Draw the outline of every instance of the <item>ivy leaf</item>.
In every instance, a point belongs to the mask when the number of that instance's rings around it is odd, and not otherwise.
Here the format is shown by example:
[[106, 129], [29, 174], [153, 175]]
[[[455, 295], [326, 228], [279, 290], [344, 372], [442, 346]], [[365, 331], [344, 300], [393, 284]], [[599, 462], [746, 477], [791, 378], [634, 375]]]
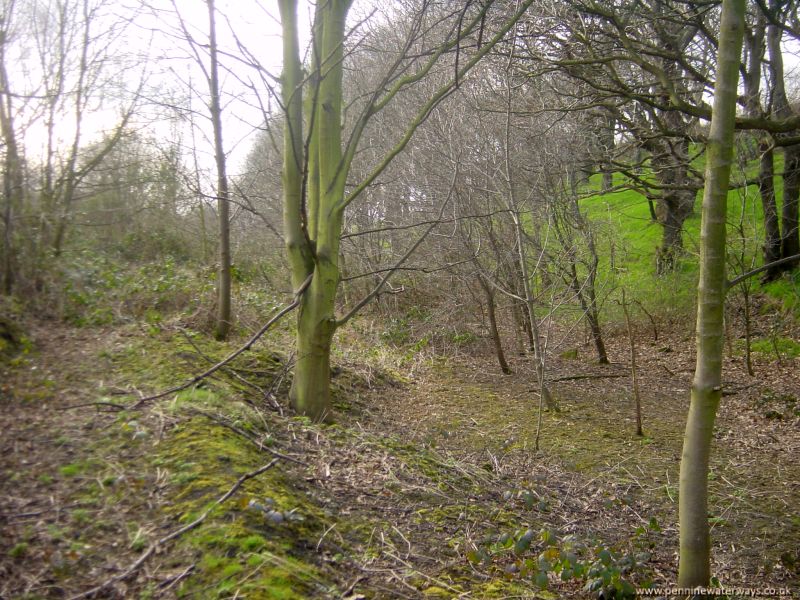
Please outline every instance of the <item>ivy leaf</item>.
[[656, 532], [660, 532], [661, 528], [656, 518], [655, 517], [651, 517], [648, 523], [648, 525], [649, 529]]
[[535, 534], [531, 529], [528, 529], [516, 542], [514, 545], [514, 554], [518, 556], [522, 554], [527, 551], [530, 547]]
[[548, 585], [548, 577], [546, 571], [539, 571], [536, 576], [535, 581], [536, 585], [543, 590], [547, 589]]

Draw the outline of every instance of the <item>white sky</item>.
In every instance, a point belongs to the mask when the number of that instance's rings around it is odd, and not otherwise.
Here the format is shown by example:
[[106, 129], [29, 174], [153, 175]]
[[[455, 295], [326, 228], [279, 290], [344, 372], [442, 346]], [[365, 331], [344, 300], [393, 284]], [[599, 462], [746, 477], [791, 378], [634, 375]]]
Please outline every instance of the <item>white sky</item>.
[[[135, 120], [135, 125], [157, 138], [180, 137], [183, 146], [192, 144], [191, 123], [186, 119], [177, 119], [174, 112], [155, 106], [154, 102], [185, 102], [189, 83], [196, 89], [191, 100], [191, 108], [198, 113], [194, 120], [198, 160], [202, 169], [210, 172], [213, 168], [213, 149], [210, 123], [207, 119], [208, 86], [187, 42], [180, 38], [180, 30], [169, 0], [151, 0], [152, 6], [160, 13], [156, 16], [141, 12], [116, 42], [124, 52], [139, 55], [144, 59], [138, 66], [127, 71], [121, 85], [134, 90], [144, 72], [148, 75], [144, 94], [147, 98]], [[260, 104], [269, 109], [275, 109], [267, 86], [255, 70], [230, 57], [241, 56], [236, 40], [240, 41], [269, 74], [264, 78], [274, 86], [280, 73], [282, 48], [279, 14], [274, 0], [217, 0], [217, 34], [221, 65], [220, 74], [223, 110], [223, 140], [229, 159], [229, 175], [239, 174], [254, 139], [255, 130], [264, 122]], [[119, 123], [120, 105], [107, 99], [83, 118], [82, 146], [99, 139]], [[28, 159], [37, 163], [43, 159], [46, 134], [43, 121], [33, 116], [32, 109], [24, 110], [17, 118], [17, 125], [25, 128], [25, 146]], [[176, 0], [176, 4], [191, 34], [200, 45], [208, 42], [208, 13], [205, 0]], [[19, 60], [10, 63], [12, 83], [18, 93], [35, 88], [37, 53], [30, 46], [18, 54]], [[68, 145], [75, 131], [74, 116], [68, 109], [58, 123], [57, 134], [62, 148]], [[108, 19], [125, 18], [136, 5], [124, 0], [110, 0]], [[311, 6], [304, 0], [300, 0], [298, 14], [302, 38], [308, 40]], [[200, 54], [208, 67], [207, 53], [201, 50]]]
[[[259, 104], [274, 109], [274, 100], [270, 99], [267, 82], [275, 85], [280, 72], [282, 50], [280, 24], [277, 3], [273, 0], [216, 0], [218, 44], [222, 53], [220, 74], [223, 99], [223, 135], [231, 177], [241, 173], [257, 128], [264, 122]], [[144, 69], [148, 74], [148, 96], [150, 100], [179, 102], [186, 97], [186, 86], [190, 81], [197, 91], [191, 101], [192, 107], [199, 114], [195, 121], [195, 139], [199, 164], [207, 173], [207, 179], [212, 181], [213, 155], [210, 124], [207, 120], [207, 87], [202, 71], [193, 59], [188, 43], [181, 38], [170, 0], [149, 0], [159, 16], [143, 13], [126, 29], [125, 36], [118, 41], [125, 51], [147, 57], [147, 62], [127, 72], [123, 84], [130, 88], [135, 86]], [[189, 121], [167, 118], [169, 111], [145, 104], [136, 124], [157, 138], [179, 137], [187, 150], [192, 143], [191, 127]], [[205, 0], [174, 0], [190, 31], [200, 45], [208, 40], [208, 14]], [[84, 118], [83, 145], [113, 129], [119, 120], [119, 107], [108, 102]], [[40, 121], [30, 126], [26, 135], [26, 149], [29, 159], [36, 161], [41, 155], [44, 132]], [[255, 71], [233, 58], [242, 54], [236, 43], [236, 37], [269, 73], [263, 83]], [[309, 0], [299, 0], [298, 14], [302, 39], [308, 41], [312, 8]], [[128, 14], [139, 4], [137, 0], [108, 0], [110, 19]], [[59, 128], [60, 137], [68, 142], [74, 130], [73, 117], [67, 113]], [[797, 66], [796, 54], [786, 49], [787, 75]], [[252, 83], [252, 90], [243, 81]]]

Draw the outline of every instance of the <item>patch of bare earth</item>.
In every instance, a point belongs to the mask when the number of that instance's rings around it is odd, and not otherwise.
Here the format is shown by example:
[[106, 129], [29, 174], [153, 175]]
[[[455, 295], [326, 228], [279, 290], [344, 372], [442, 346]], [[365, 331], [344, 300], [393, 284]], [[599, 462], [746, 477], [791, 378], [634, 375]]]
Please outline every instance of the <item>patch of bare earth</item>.
[[[129, 333], [110, 330], [74, 329], [55, 322], [30, 323], [31, 354], [16, 359], [14, 366], [4, 366], [0, 415], [3, 430], [0, 464], [0, 598], [64, 597], [90, 586], [114, 572], [119, 564], [136, 556], [131, 544], [136, 535], [134, 524], [155, 526], [159, 521], [152, 474], [146, 472], [140, 450], [125, 444], [106, 445], [103, 440], [116, 418], [93, 407], [72, 408], [116, 392], [113, 369], [104, 351], [124, 344]], [[113, 488], [114, 494], [99, 494]]]
[[[575, 360], [552, 359], [547, 371], [562, 410], [542, 415], [539, 452], [534, 449], [538, 422], [538, 404], [529, 356], [513, 359], [514, 375], [503, 376], [488, 357], [465, 357], [416, 371], [414, 382], [354, 389], [340, 426], [320, 427], [270, 414], [263, 420], [279, 451], [302, 459], [302, 464], [284, 460], [277, 465], [297, 490], [323, 509], [327, 521], [316, 539], [304, 541], [310, 558], [332, 576], [330, 597], [420, 598], [428, 597], [533, 597], [539, 588], [512, 569], [513, 556], [500, 554], [492, 562], [469, 561], [467, 554], [507, 534], [544, 530], [620, 550], [645, 553], [635, 579], [667, 584], [675, 581], [677, 534], [677, 475], [693, 360], [690, 341], [676, 334], [639, 345], [639, 354], [645, 438], [635, 436], [626, 338], [609, 339], [610, 366], [596, 366], [583, 346]], [[166, 483], [145, 459], [146, 447], [135, 442], [103, 444], [110, 427], [120, 427], [117, 417], [90, 408], [66, 409], [143, 382], [121, 381], [103, 352], [125, 344], [124, 332], [73, 329], [39, 324], [32, 331], [36, 351], [21, 364], [5, 370], [1, 406], [3, 427], [0, 582], [0, 597], [61, 597], [81, 592], [121, 572], [141, 552], [136, 542], [140, 534], [153, 539], [175, 528], [164, 515]], [[716, 575], [728, 585], [798, 587], [797, 551], [800, 544], [798, 442], [798, 419], [783, 403], [800, 394], [796, 360], [756, 362], [757, 378], [747, 377], [737, 356], [725, 365], [726, 396], [719, 414], [710, 482]], [[108, 597], [129, 597], [154, 581], [157, 596], [173, 596], [176, 577], [190, 578], [195, 558], [172, 555], [167, 547], [130, 578], [106, 590]], [[161, 437], [170, 435], [171, 424], [154, 405], [136, 417]], [[586, 597], [580, 583], [551, 581], [560, 597]]]
[[[647, 566], [662, 585], [676, 582], [678, 471], [694, 361], [692, 338], [675, 333], [637, 345], [645, 438], [636, 437], [627, 337], [615, 337], [607, 340], [611, 365], [596, 365], [591, 348], [581, 345], [576, 359], [550, 359], [547, 376], [559, 401], [561, 412], [546, 411], [542, 418], [539, 453], [534, 450], [538, 420], [538, 395], [531, 360], [518, 357], [513, 361], [514, 375], [504, 376], [491, 358], [463, 358], [419, 377], [411, 397], [398, 395], [382, 399], [375, 427], [388, 419], [395, 430], [418, 443], [430, 445], [464, 463], [491, 469], [509, 488], [542, 481], [558, 497], [551, 522], [561, 531], [600, 539], [611, 545], [637, 544], [647, 546], [655, 540]], [[797, 403], [800, 396], [800, 359], [754, 358], [756, 377], [747, 375], [741, 355], [727, 356], [724, 366], [725, 391], [715, 430], [709, 487], [715, 575], [725, 584], [747, 587], [788, 587], [796, 591], [800, 583], [800, 523], [796, 507], [800, 506], [800, 422]], [[648, 525], [654, 517], [661, 531], [650, 531]]]

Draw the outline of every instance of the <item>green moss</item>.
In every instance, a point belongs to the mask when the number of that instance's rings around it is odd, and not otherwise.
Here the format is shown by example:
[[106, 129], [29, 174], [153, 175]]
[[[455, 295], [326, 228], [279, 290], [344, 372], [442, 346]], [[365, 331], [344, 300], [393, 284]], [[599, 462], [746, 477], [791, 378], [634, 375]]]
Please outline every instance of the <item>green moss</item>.
[[248, 552], [252, 552], [257, 551], [266, 546], [266, 541], [264, 537], [260, 535], [252, 535], [248, 536], [241, 541], [240, 546], [242, 550]]
[[78, 463], [73, 463], [60, 467], [59, 471], [62, 476], [69, 477], [73, 477], [78, 475], [83, 470], [84, 466]]
[[[323, 533], [323, 512], [310, 502], [277, 467], [248, 482], [230, 501], [214, 508], [204, 523], [181, 539], [181, 547], [200, 557], [197, 570], [181, 587], [181, 594], [191, 594], [211, 586], [217, 595], [224, 595], [237, 589], [259, 598], [313, 598], [316, 585], [330, 585], [318, 567], [301, 558]], [[177, 427], [159, 447], [159, 456], [164, 467], [172, 471], [173, 501], [168, 511], [186, 522], [193, 520], [229, 489], [239, 476], [262, 465], [271, 458], [228, 429], [201, 418], [193, 418]], [[302, 521], [286, 520], [277, 524], [267, 519], [264, 511], [250, 506], [251, 500], [259, 506], [267, 501], [274, 509], [285, 513], [293, 510], [303, 517]]]
[[24, 557], [28, 552], [29, 548], [29, 544], [26, 542], [19, 542], [12, 547], [8, 552], [9, 556], [16, 559]]

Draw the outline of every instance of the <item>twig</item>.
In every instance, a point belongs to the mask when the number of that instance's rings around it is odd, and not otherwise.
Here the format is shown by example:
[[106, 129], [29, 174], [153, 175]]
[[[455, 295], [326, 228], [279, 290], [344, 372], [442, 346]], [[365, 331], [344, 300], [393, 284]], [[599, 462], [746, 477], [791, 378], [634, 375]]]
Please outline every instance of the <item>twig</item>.
[[166, 396], [186, 389], [211, 375], [251, 348], [259, 338], [263, 336], [270, 327], [288, 313], [297, 307], [300, 303], [302, 293], [307, 289], [311, 282], [313, 275], [309, 275], [300, 287], [295, 291], [293, 302], [286, 306], [271, 319], [242, 346], [227, 356], [227, 357], [204, 372], [194, 377], [183, 384], [175, 386], [157, 394], [142, 398], [127, 409], [131, 410], [136, 410], [147, 402], [159, 399]]
[[[184, 338], [194, 349], [197, 354], [202, 358], [213, 365], [215, 363], [215, 359], [205, 354], [202, 350], [183, 328], [179, 327], [178, 330]], [[225, 368], [225, 372], [246, 386], [251, 388], [263, 395], [266, 392], [259, 386], [246, 379], [237, 373], [235, 368], [226, 367]]]
[[[115, 409], [119, 411], [125, 410], [128, 408], [123, 405], [106, 401], [94, 401], [96, 402], [80, 403], [82, 404], [71, 405], [64, 407], [63, 410], [68, 410], [90, 406], [95, 407], [107, 406]], [[113, 412], [111, 411], [101, 411], [104, 412]]]
[[293, 462], [300, 465], [307, 466], [307, 463], [291, 456], [280, 453], [266, 446], [240, 428], [224, 419], [223, 417], [197, 409], [193, 408], [188, 412], [203, 416], [245, 438], [259, 448], [259, 450], [267, 452], [278, 458]]
[[[577, 375], [564, 376], [560, 377], [549, 379], [549, 383], [556, 382], [573, 380], [590, 379], [595, 379], [616, 378], [627, 377], [627, 374], [579, 374]], [[538, 391], [538, 388], [535, 388], [531, 391]]]
[[727, 282], [726, 289], [729, 289], [749, 278], [759, 273], [777, 266], [800, 259], [800, 254], [795, 254], [795, 255], [783, 258], [779, 260], [771, 262], [741, 275]]
[[122, 573], [111, 578], [97, 586], [85, 592], [73, 596], [68, 600], [76, 600], [93, 597], [116, 583], [125, 580], [138, 570], [146, 561], [153, 554], [163, 545], [179, 537], [203, 523], [213, 509], [227, 500], [247, 481], [263, 473], [273, 467], [280, 460], [276, 458], [265, 465], [240, 477], [233, 486], [196, 519], [190, 523], [172, 532], [153, 543]]
[[334, 523], [328, 527], [317, 542], [315, 550], [318, 552], [323, 541], [329, 532], [330, 532], [336, 527], [337, 523]]
[[158, 588], [163, 592], [173, 587], [178, 583], [188, 576], [196, 567], [196, 563], [192, 563], [194, 564], [189, 565], [186, 569], [177, 575], [172, 576], [166, 579], [159, 584], [158, 583]]
[[640, 307], [639, 308], [643, 311], [650, 321], [653, 329], [654, 341], [658, 342], [658, 331], [655, 319], [652, 315], [644, 306], [639, 300], [635, 299], [631, 301]]
[[342, 593], [342, 597], [345, 597], [352, 593], [355, 588], [357, 584], [367, 578], [365, 576], [359, 575], [353, 581]]
[[436, 220], [423, 232], [405, 254], [397, 261], [395, 265], [388, 270], [377, 285], [346, 314], [341, 318], [337, 320], [335, 324], [337, 328], [343, 326], [377, 295], [378, 295], [394, 273], [401, 268], [403, 264], [414, 252], [437, 226], [443, 214], [445, 209], [453, 195], [458, 174], [458, 170], [456, 169], [453, 176], [447, 196], [442, 205]]

